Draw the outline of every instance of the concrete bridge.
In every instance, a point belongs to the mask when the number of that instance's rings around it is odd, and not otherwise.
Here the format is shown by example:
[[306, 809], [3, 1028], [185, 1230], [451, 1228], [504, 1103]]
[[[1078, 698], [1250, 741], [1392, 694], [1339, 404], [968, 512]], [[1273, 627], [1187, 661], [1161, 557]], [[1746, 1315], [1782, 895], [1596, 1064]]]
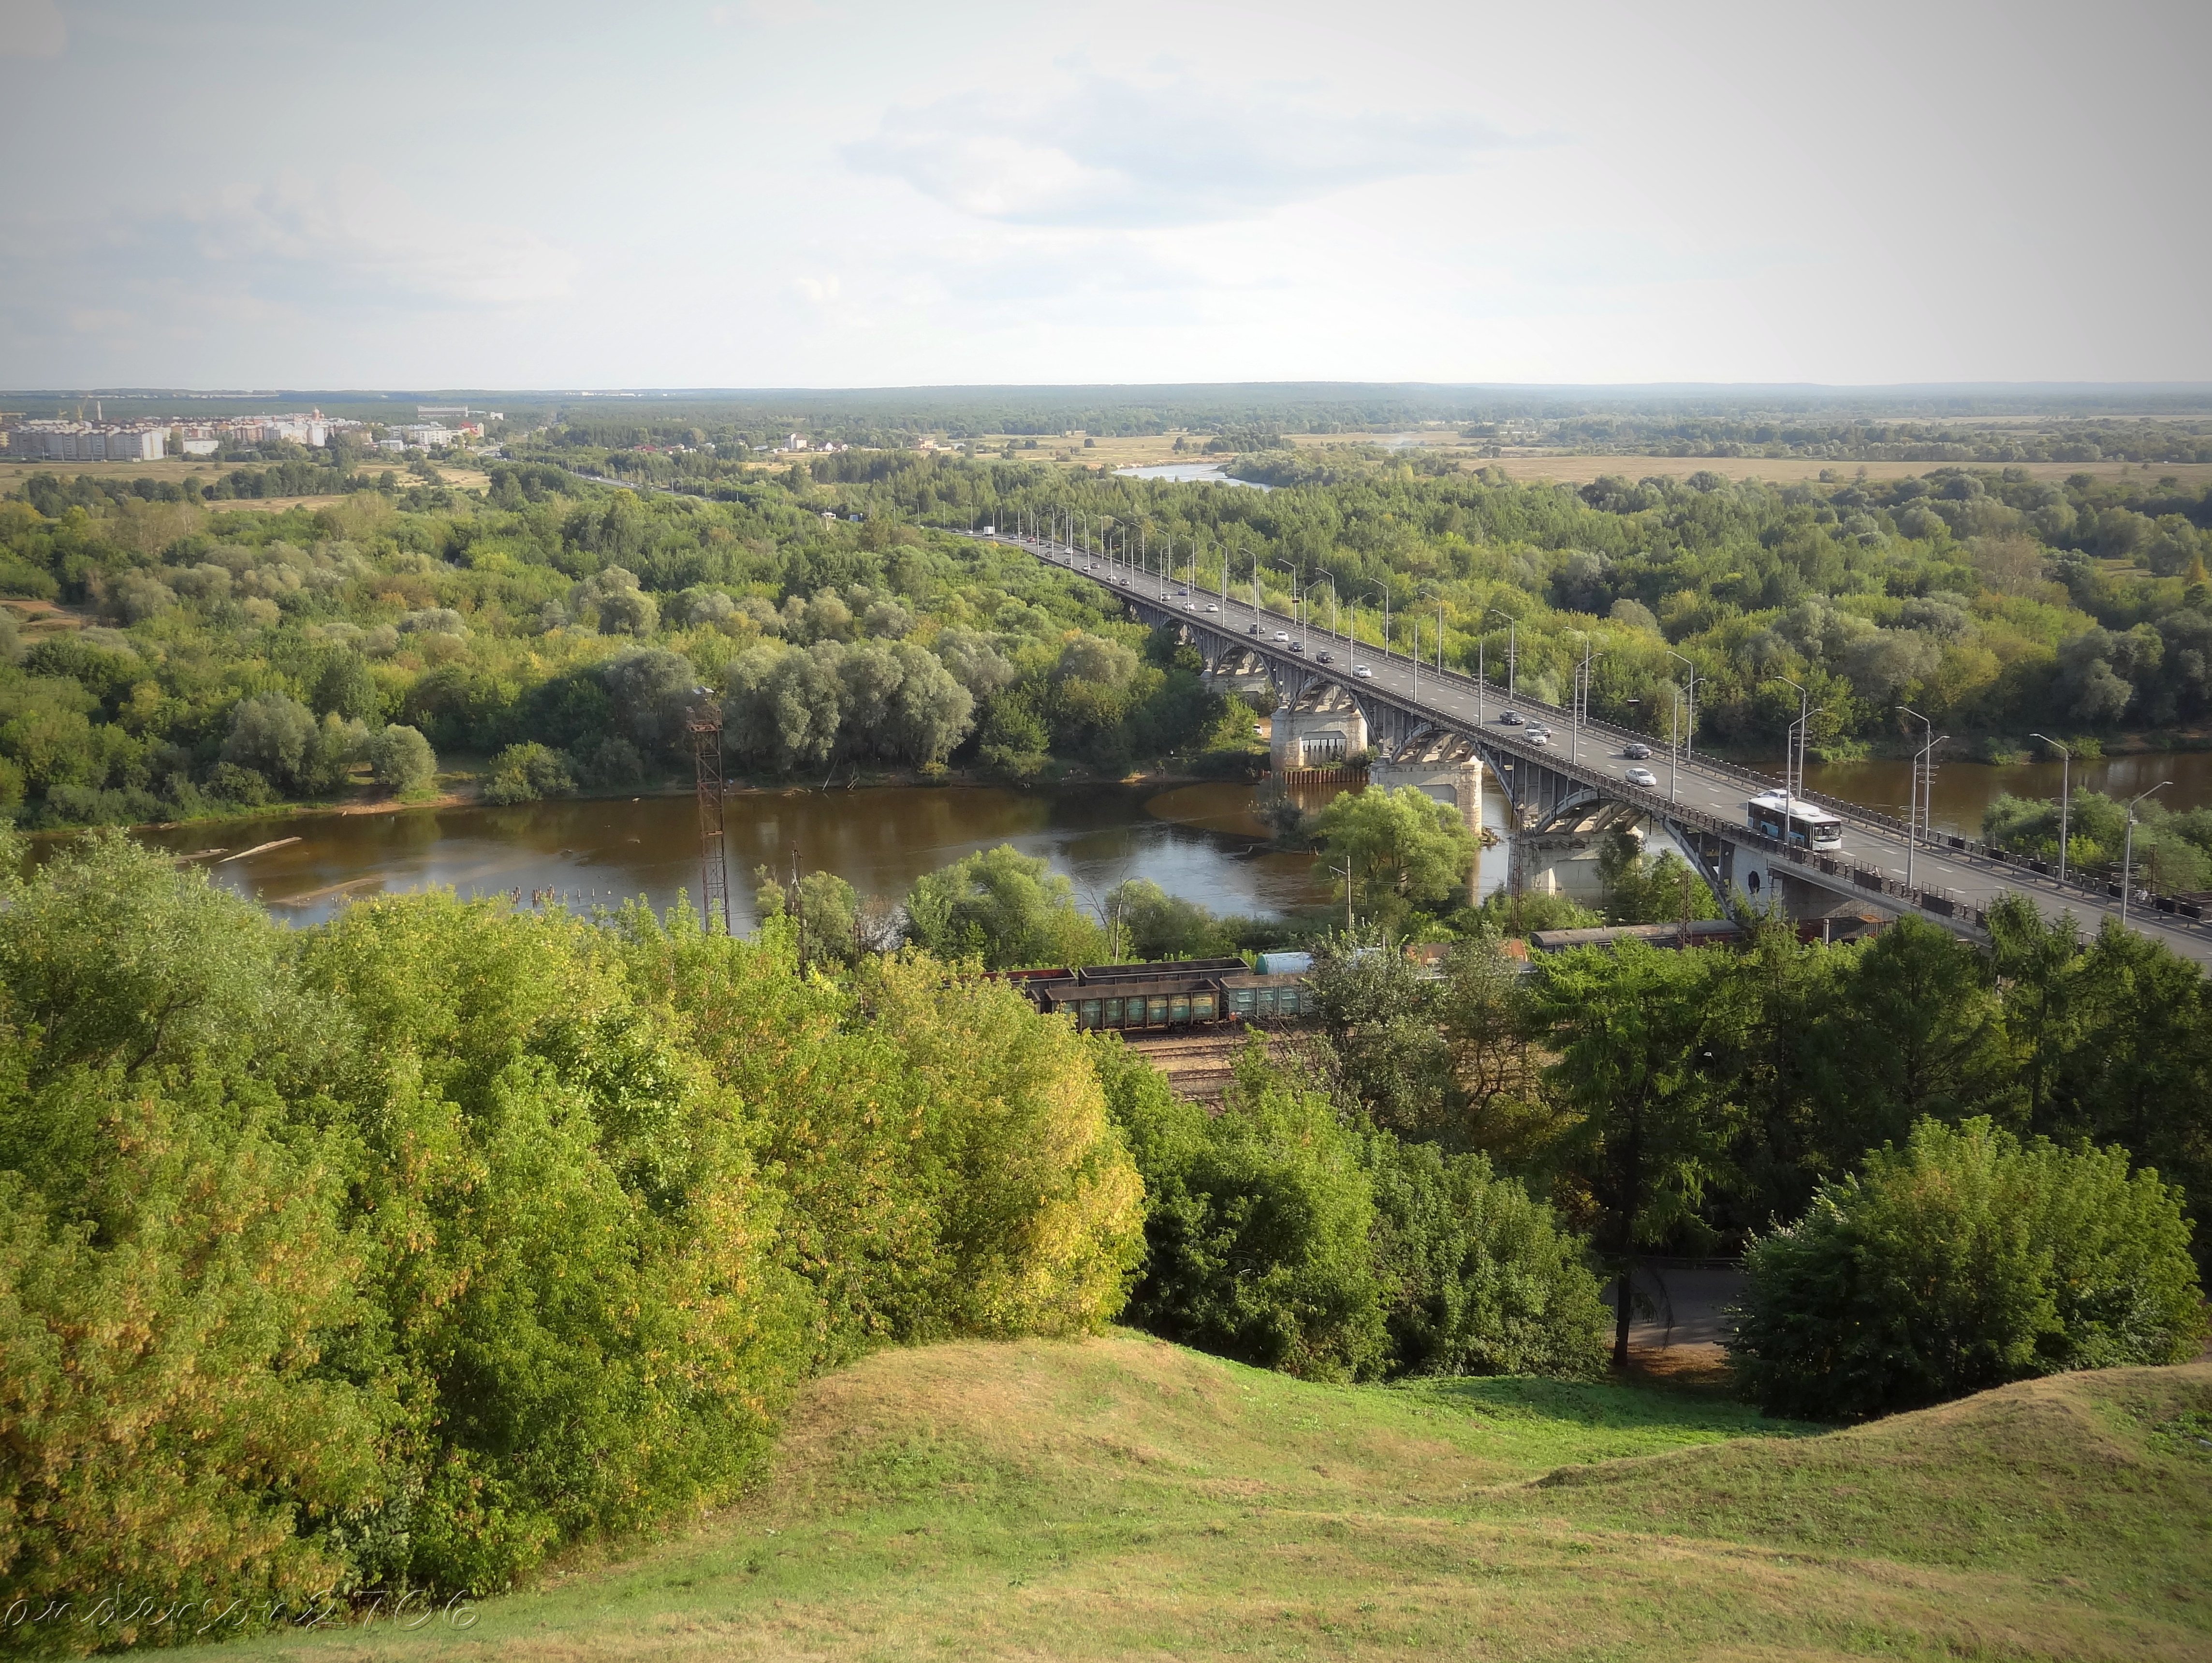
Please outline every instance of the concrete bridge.
[[[1000, 535], [995, 539], [1102, 586], [1146, 625], [1175, 628], [1220, 675], [1266, 675], [1279, 696], [1276, 766], [1322, 766], [1364, 747], [1377, 758], [1369, 776], [1378, 785], [1416, 784], [1455, 806], [1477, 826], [1482, 771], [1488, 770], [1510, 806], [1509, 883], [1522, 884], [1549, 838], [1589, 838], [1628, 818], [1679, 849], [1725, 904], [1735, 894], [1801, 919], [1860, 913], [1917, 914], [1972, 938], [1986, 939], [1986, 911], [2003, 895], [2023, 894], [2049, 917], [2073, 913], [2087, 932], [2121, 913], [2118, 885], [2067, 883], [1970, 839], [1911, 829], [1887, 815], [1812, 792], [1800, 794], [1845, 822], [1842, 847], [1828, 851], [1785, 844], [1747, 824], [1747, 800], [1782, 783], [1748, 768], [1698, 756], [1668, 758], [1662, 744], [1649, 763], [1656, 787], [1629, 784], [1622, 747], [1650, 739], [1519, 695], [1510, 708], [1551, 731], [1548, 744], [1497, 719], [1509, 706], [1504, 688], [1301, 624], [1229, 595], [1196, 591], [1045, 540]], [[2212, 966], [2212, 927], [2187, 905], [2131, 899], [2127, 923], [2199, 965]]]

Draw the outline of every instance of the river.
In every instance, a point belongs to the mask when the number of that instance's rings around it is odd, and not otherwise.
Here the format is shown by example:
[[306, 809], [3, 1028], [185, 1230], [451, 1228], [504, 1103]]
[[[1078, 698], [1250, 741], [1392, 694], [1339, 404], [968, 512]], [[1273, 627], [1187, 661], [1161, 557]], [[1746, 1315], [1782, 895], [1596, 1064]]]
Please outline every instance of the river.
[[1270, 491], [1273, 486], [1227, 475], [1222, 464], [1190, 462], [1148, 465], [1115, 469], [1116, 477], [1184, 483], [1217, 483]]
[[[1938, 831], [1978, 838], [1984, 811], [2001, 795], [2056, 800], [2062, 788], [2062, 764], [2056, 760], [2002, 765], [1960, 761], [1940, 764], [1935, 773], [1930, 803], [1930, 821]], [[2094, 789], [2124, 800], [2166, 780], [2172, 782], [2156, 799], [2175, 811], [2212, 804], [2212, 751], [2129, 755], [2073, 764], [2070, 780], [2074, 791]], [[1807, 764], [1805, 783], [1808, 789], [1905, 818], [1911, 798], [1911, 763], [1903, 759]], [[1779, 760], [1759, 764], [1764, 771], [1780, 776]]]
[[[1088, 899], [1135, 875], [1220, 912], [1273, 918], [1327, 899], [1312, 878], [1312, 860], [1270, 850], [1245, 785], [1204, 783], [1163, 789], [1114, 784], [1027, 790], [984, 786], [896, 786], [845, 790], [749, 791], [728, 798], [726, 818], [733, 929], [754, 927], [755, 868], [830, 869], [866, 893], [901, 899], [916, 878], [973, 851], [1006, 844], [1045, 859]], [[644, 898], [659, 910], [673, 905], [680, 890], [696, 901], [701, 887], [696, 805], [689, 795], [556, 801], [500, 808], [477, 807], [229, 821], [141, 832], [149, 845], [201, 861], [221, 886], [263, 900], [276, 917], [305, 925], [323, 921], [349, 899], [445, 886], [465, 895], [545, 893], [578, 909]], [[288, 838], [282, 846], [230, 858]]]
[[[1143, 877], [1217, 912], [1276, 919], [1327, 901], [1310, 857], [1271, 850], [1244, 784], [1198, 783], [1164, 788], [1105, 783], [1030, 789], [963, 785], [741, 792], [728, 798], [726, 819], [734, 928], [752, 929], [755, 868], [830, 869], [864, 892], [901, 899], [917, 877], [973, 851], [1009, 843], [1069, 878], [1088, 905], [1126, 877]], [[546, 895], [582, 910], [642, 897], [659, 909], [700, 891], [696, 806], [689, 795], [556, 801], [507, 807], [451, 807], [369, 814], [276, 817], [140, 831], [143, 842], [204, 865], [219, 885], [263, 901], [277, 917], [304, 925], [324, 921], [350, 898], [448, 886], [462, 895]], [[1958, 761], [1936, 770], [1933, 818], [1939, 830], [1975, 836], [1984, 808], [2000, 794], [2055, 797], [2061, 782], [2057, 762], [1996, 766]], [[2212, 803], [2212, 752], [2129, 756], [2076, 764], [2074, 787], [2125, 796], [2170, 778], [2160, 799], [2177, 810]], [[1901, 816], [1907, 801], [1910, 765], [1899, 760], [1808, 765], [1810, 788]], [[1477, 888], [1486, 894], [1505, 879], [1503, 844], [1483, 852]], [[1502, 838], [1508, 823], [1502, 795], [1486, 781], [1483, 823]], [[58, 844], [36, 838], [34, 860]]]

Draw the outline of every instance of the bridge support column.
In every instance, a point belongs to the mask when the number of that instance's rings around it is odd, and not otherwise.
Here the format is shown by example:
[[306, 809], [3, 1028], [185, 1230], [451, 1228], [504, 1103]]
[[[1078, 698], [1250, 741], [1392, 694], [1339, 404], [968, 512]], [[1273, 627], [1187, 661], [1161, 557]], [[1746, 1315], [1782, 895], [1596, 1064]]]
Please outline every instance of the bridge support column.
[[[1480, 899], [1481, 810], [1484, 768], [1479, 755], [1434, 760], [1401, 753], [1397, 758], [1372, 763], [1368, 778], [1371, 788], [1393, 790], [1409, 785], [1451, 807], [1477, 841], [1477, 856], [1469, 869], [1467, 899], [1473, 905]], [[1425, 748], [1417, 744], [1405, 748], [1413, 752]]]

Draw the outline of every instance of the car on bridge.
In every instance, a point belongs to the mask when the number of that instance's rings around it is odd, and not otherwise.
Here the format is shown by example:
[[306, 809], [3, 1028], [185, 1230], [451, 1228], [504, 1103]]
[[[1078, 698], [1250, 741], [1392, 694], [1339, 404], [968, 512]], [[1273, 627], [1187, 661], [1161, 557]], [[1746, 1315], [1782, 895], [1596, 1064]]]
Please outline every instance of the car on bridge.
[[1220, 609], [1218, 604], [1209, 602], [1204, 609], [1210, 613], [1218, 613]]
[[1500, 712], [1496, 720], [1498, 724], [1516, 727], [1523, 725], [1524, 719], [1519, 713], [1509, 709]]
[[1254, 637], [1259, 637], [1262, 632], [1261, 626], [1256, 622], [1248, 626], [1248, 635]]
[[1290, 638], [1286, 631], [1277, 630], [1273, 635], [1273, 641], [1279, 643], [1286, 643]]
[[1550, 742], [1548, 734], [1541, 728], [1531, 728], [1524, 733], [1523, 737], [1528, 744], [1537, 746], [1547, 746]]
[[1357, 677], [1371, 679], [1373, 672], [1370, 667], [1364, 665], [1358, 665], [1355, 667], [1354, 673]]
[[1649, 759], [1652, 755], [1651, 746], [1639, 741], [1628, 743], [1620, 753], [1624, 758], [1632, 761], [1642, 761]]
[[1624, 778], [1632, 785], [1647, 789], [1655, 788], [1658, 782], [1652, 771], [1639, 765], [1631, 767], [1625, 771]]
[[1317, 661], [1321, 663], [1327, 664], [1334, 662], [1334, 654], [1324, 649], [1316, 655]]
[[1304, 642], [1293, 641], [1289, 643], [1289, 650], [1295, 654], [1303, 654], [1305, 650]]

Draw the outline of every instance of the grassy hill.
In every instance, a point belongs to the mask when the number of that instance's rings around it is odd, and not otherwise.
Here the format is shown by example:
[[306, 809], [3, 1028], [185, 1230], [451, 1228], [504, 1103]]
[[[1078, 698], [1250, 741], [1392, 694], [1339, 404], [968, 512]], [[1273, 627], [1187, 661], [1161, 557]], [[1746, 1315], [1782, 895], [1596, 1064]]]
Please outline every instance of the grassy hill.
[[1437, 1652], [1455, 1657], [1630, 1658], [2017, 1657], [2205, 1659], [2212, 1645], [2212, 1365], [2062, 1377], [1844, 1432], [1764, 1422], [1732, 1403], [1650, 1388], [1479, 1380], [1393, 1387], [1316, 1387], [1123, 1333], [1079, 1344], [952, 1345], [880, 1355], [811, 1387], [761, 1489], [744, 1503], [619, 1563], [573, 1566], [532, 1592], [486, 1604], [475, 1629], [292, 1636], [251, 1648], [304, 1656], [518, 1658], [1331, 1657]]

